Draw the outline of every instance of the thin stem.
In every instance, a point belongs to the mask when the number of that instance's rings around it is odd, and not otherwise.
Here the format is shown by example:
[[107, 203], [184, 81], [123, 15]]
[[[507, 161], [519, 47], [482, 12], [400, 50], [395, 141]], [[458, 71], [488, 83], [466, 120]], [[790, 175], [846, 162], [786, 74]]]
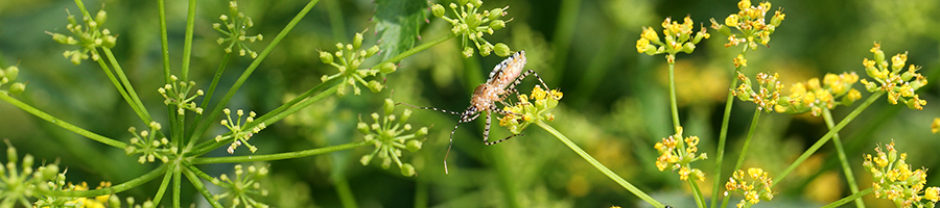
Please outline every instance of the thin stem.
[[[262, 124], [269, 125], [286, 117], [316, 102], [334, 94], [335, 94], [339, 85], [333, 85], [332, 87], [312, 97], [306, 99], [294, 106], [287, 107], [287, 109], [274, 115], [269, 118], [263, 120], [261, 119], [256, 119], [254, 123], [250, 123], [243, 127], [243, 129], [251, 129], [258, 125]], [[198, 146], [191, 154], [197, 156], [207, 153], [210, 151], [225, 144], [223, 143], [224, 142], [208, 141]], [[189, 147], [195, 143], [191, 141]]]
[[[836, 148], [839, 159], [848, 184], [850, 188], [852, 194], [858, 193], [858, 186], [856, 182], [855, 178], [850, 166], [841, 140], [839, 135], [835, 134], [833, 137], [833, 142]], [[834, 125], [830, 110], [826, 108], [823, 108], [823, 117], [826, 124], [829, 129], [832, 129]], [[861, 208], [866, 208], [861, 198], [855, 199], [856, 207]]]
[[181, 181], [182, 177], [181, 174], [183, 171], [181, 167], [177, 164], [177, 168], [174, 169], [173, 174], [174, 174], [173, 179], [173, 192], [172, 203], [174, 208], [179, 208], [181, 204], [181, 188], [182, 190]]
[[849, 203], [854, 200], [858, 200], [862, 197], [871, 193], [872, 189], [871, 188], [867, 188], [867, 189], [861, 191], [853, 194], [853, 195], [848, 196], [839, 200], [826, 205], [821, 208], [832, 208], [839, 207], [842, 205]]
[[4, 93], [0, 93], [0, 99], [9, 103], [25, 111], [51, 123], [59, 126], [65, 129], [86, 137], [95, 141], [118, 148], [123, 150], [126, 146], [126, 144], [120, 141], [115, 140], [89, 131], [81, 128], [59, 119], [40, 110], [18, 100]]
[[345, 37], [346, 35], [344, 19], [342, 14], [341, 1], [339, 0], [330, 0], [326, 2], [328, 17], [330, 22], [331, 30], [333, 33], [334, 39], [343, 42], [347, 41]]
[[220, 102], [219, 101], [211, 111], [210, 115], [199, 124], [190, 139], [191, 140], [198, 138], [201, 135], [207, 130], [209, 125], [215, 122], [209, 122], [218, 117], [224, 107], [248, 78], [252, 73], [280, 42], [317, 3], [320, 0], [310, 0], [306, 6], [278, 33], [272, 41], [245, 70], [228, 91]]
[[181, 77], [183, 81], [189, 81], [188, 76], [189, 72], [191, 55], [193, 38], [194, 24], [195, 15], [196, 9], [196, 0], [189, 0], [186, 29], [185, 33], [183, 53], [181, 71]]
[[172, 167], [174, 168], [170, 171], [166, 171], [160, 186], [156, 194], [153, 199], [153, 205], [158, 207], [160, 203], [171, 180], [172, 180], [173, 173], [175, 172], [178, 167]]
[[196, 176], [190, 169], [194, 169], [195, 167], [190, 166], [188, 170], [182, 171], [183, 173], [191, 183], [210, 204], [215, 208], [221, 208], [223, 207], [212, 195], [204, 185], [201, 180], [201, 179]]
[[393, 57], [389, 59], [382, 61], [371, 68], [376, 68], [386, 63], [392, 63], [400, 61], [419, 52], [423, 51], [431, 47], [444, 42], [452, 38], [456, 37], [456, 35], [452, 33], [448, 33], [448, 35], [422, 44], [414, 47], [406, 51], [404, 51]]
[[[749, 145], [752, 139], [761, 114], [761, 108], [756, 108], [753, 117], [749, 126], [747, 134], [740, 154], [732, 170], [736, 170], [740, 169], [743, 164], [745, 158], [747, 153], [748, 153]], [[727, 207], [728, 202], [729, 204], [730, 197], [724, 197], [721, 201], [721, 207]], [[721, 178], [715, 178], [720, 181], [721, 181]]]
[[149, 120], [149, 116], [144, 112], [136, 105], [134, 103], [133, 99], [128, 95], [126, 90], [122, 87], [120, 83], [111, 71], [107, 64], [103, 61], [105, 60], [98, 58], [97, 62], [105, 74], [113, 84], [115, 88], [126, 102], [138, 116], [141, 120], [145, 121]]
[[234, 163], [278, 160], [289, 159], [305, 157], [322, 154], [346, 150], [369, 145], [369, 143], [363, 141], [357, 142], [325, 147], [292, 152], [279, 153], [275, 154], [239, 156], [217, 157], [196, 158], [192, 160], [192, 164], [230, 163]]
[[884, 94], [884, 91], [879, 91], [873, 94], [860, 105], [851, 112], [835, 126], [829, 130], [827, 134], [822, 137], [801, 155], [782, 172], [781, 174], [774, 178], [771, 188], [776, 185], [798, 166], [816, 151], [839, 131], [843, 128], [876, 100]]
[[142, 118], [145, 123], [149, 123], [152, 121], [150, 116], [147, 110], [140, 100], [140, 99], [130, 82], [125, 75], [123, 70], [115, 58], [113, 54], [109, 48], [102, 48], [102, 50], [105, 54], [109, 61], [115, 72], [115, 73], [122, 83], [129, 97], [133, 100], [133, 104], [137, 106], [138, 110], [140, 110], [144, 118]]
[[154, 179], [160, 176], [167, 169], [167, 165], [161, 165], [160, 167], [149, 172], [136, 178], [120, 184], [113, 186], [99, 189], [82, 191], [61, 191], [53, 192], [52, 194], [57, 196], [76, 197], [90, 197], [114, 194], [114, 193], [118, 193], [137, 187]]
[[724, 111], [722, 119], [721, 130], [720, 130], [717, 148], [716, 167], [714, 172], [715, 177], [712, 194], [712, 208], [717, 208], [718, 202], [719, 193], [721, 185], [721, 181], [723, 161], [727, 137], [727, 133], [728, 127], [730, 120], [730, 115], [732, 107], [734, 100], [733, 89], [736, 84], [737, 86], [738, 79], [732, 78], [732, 82], [729, 88]]
[[[200, 105], [200, 107], [204, 109], [207, 108], [210, 101], [213, 96], [217, 86], [223, 74], [227, 67], [227, 65], [231, 59], [231, 53], [225, 53], [220, 64], [215, 73], [208, 89]], [[197, 119], [195, 120], [200, 120], [201, 115], [197, 115]]]
[[694, 180], [690, 178], [689, 180], [686, 180], [693, 191], [693, 195], [696, 201], [697, 206], [700, 208], [705, 208], [707, 205], [700, 190], [698, 186], [694, 181]]
[[163, 64], [163, 68], [165, 79], [165, 83], [171, 83], [170, 76], [169, 50], [168, 47], [168, 35], [166, 23], [166, 15], [165, 0], [158, 0], [158, 10], [160, 22], [161, 47], [161, 52]]
[[670, 101], [671, 113], [673, 124], [674, 130], [679, 133], [679, 128], [681, 127], [678, 114], [677, 106], [675, 85], [674, 72], [674, 63], [669, 63], [668, 66], [669, 89]]
[[344, 175], [340, 174], [334, 174], [333, 177], [334, 187], [339, 197], [341, 203], [344, 208], [354, 208], [358, 207], [354, 196]]
[[556, 137], [560, 141], [570, 148], [571, 150], [575, 152], [598, 170], [636, 196], [657, 208], [661, 208], [665, 206], [657, 201], [641, 190], [631, 184], [622, 178], [605, 166], [591, 156], [564, 135], [549, 125], [541, 121], [536, 121], [535, 124]]

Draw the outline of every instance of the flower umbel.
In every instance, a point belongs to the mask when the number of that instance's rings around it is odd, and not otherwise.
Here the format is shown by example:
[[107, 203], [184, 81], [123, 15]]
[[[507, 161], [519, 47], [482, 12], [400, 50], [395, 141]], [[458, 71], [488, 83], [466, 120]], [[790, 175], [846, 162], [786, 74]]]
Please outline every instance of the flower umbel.
[[518, 95], [518, 102], [511, 106], [506, 106], [503, 110], [511, 113], [503, 115], [499, 120], [499, 125], [507, 128], [512, 134], [520, 134], [529, 125], [539, 121], [554, 121], [554, 115], [548, 111], [557, 106], [559, 101], [563, 96], [563, 93], [557, 90], [546, 91], [537, 85], [532, 90], [530, 95]]
[[[263, 122], [249, 129], [245, 129], [249, 123], [253, 123], [256, 113], [252, 111], [248, 113], [246, 118], [244, 111], [240, 109], [236, 111], [237, 118], [233, 120], [230, 109], [227, 108], [222, 111], [226, 114], [226, 119], [220, 121], [220, 124], [231, 130], [229, 134], [215, 136], [215, 141], [218, 142], [224, 141], [230, 139], [234, 139], [234, 140], [226, 151], [230, 154], [233, 154], [235, 149], [239, 146], [243, 144], [248, 147], [253, 154], [258, 149], [256, 147], [247, 142], [254, 134], [259, 132], [267, 126]], [[244, 121], [241, 119], [245, 117]]]
[[259, 55], [248, 47], [248, 43], [253, 43], [263, 39], [263, 35], [260, 34], [248, 36], [247, 33], [248, 28], [253, 27], [253, 20], [238, 10], [238, 6], [236, 1], [229, 1], [229, 15], [223, 14], [219, 16], [219, 20], [223, 23], [213, 23], [212, 27], [224, 36], [220, 37], [215, 41], [219, 44], [227, 47], [223, 50], [227, 53], [231, 53], [235, 50], [237, 50], [239, 56], [249, 55], [251, 58], [255, 58]]
[[759, 85], [759, 89], [755, 92], [750, 79], [740, 72], [738, 72], [737, 78], [743, 82], [732, 92], [741, 100], [748, 102], [753, 102], [758, 105], [758, 110], [771, 111], [776, 106], [780, 97], [780, 90], [783, 86], [780, 81], [778, 81], [779, 76], [776, 72], [772, 76], [765, 73], [758, 73], [756, 76], [756, 80]]
[[733, 175], [725, 185], [726, 190], [740, 193], [745, 197], [737, 205], [738, 208], [750, 207], [760, 202], [760, 200], [766, 200], [768, 201], [773, 199], [773, 194], [771, 188], [773, 183], [771, 178], [767, 172], [760, 168], [748, 168], [746, 172], [742, 170], [736, 170]]
[[[16, 94], [20, 93], [24, 91], [26, 86], [24, 83], [18, 82], [14, 82], [18, 76], [19, 70], [18, 66], [10, 66], [5, 69], [0, 68], [0, 93], [5, 93], [3, 94], [9, 93]], [[3, 89], [6, 88], [6, 90]]]
[[849, 106], [861, 97], [859, 90], [853, 89], [853, 85], [860, 79], [856, 73], [852, 72], [850, 73], [843, 73], [838, 75], [829, 73], [824, 76], [821, 84], [817, 77], [803, 82], [797, 83], [791, 86], [789, 95], [781, 97], [774, 110], [779, 113], [803, 113], [809, 111], [814, 116], [819, 116], [823, 109], [832, 109], [839, 105]]
[[235, 177], [230, 179], [227, 174], [223, 174], [217, 179], [210, 181], [224, 190], [223, 194], [217, 194], [212, 197], [216, 200], [229, 198], [231, 202], [231, 207], [238, 207], [242, 205], [245, 207], [260, 207], [265, 208], [269, 206], [254, 199], [257, 197], [263, 197], [268, 195], [268, 191], [260, 186], [260, 180], [268, 175], [269, 171], [267, 167], [263, 166], [259, 167], [252, 166], [248, 166], [247, 170], [241, 165], [235, 165], [234, 169]]
[[673, 21], [668, 16], [662, 23], [664, 38], [661, 40], [656, 31], [650, 27], [644, 27], [640, 39], [637, 40], [636, 45], [638, 53], [644, 53], [651, 55], [666, 53], [667, 63], [675, 63], [675, 54], [682, 52], [689, 54], [693, 52], [696, 46], [703, 38], [707, 40], [710, 36], [705, 27], [701, 27], [701, 30], [693, 35], [693, 31], [694, 23], [690, 17], [686, 16], [681, 25], [677, 21]]
[[[341, 82], [338, 87], [337, 94], [341, 95], [345, 95], [347, 85], [352, 87], [354, 95], [359, 95], [361, 91], [357, 83], [365, 86], [373, 92], [378, 92], [385, 88], [383, 84], [375, 80], [371, 80], [367, 82], [364, 78], [372, 76], [376, 76], [381, 73], [383, 76], [396, 71], [397, 67], [394, 63], [386, 63], [372, 68], [362, 69], [359, 68], [366, 59], [373, 56], [379, 52], [379, 47], [375, 45], [367, 49], [359, 49], [362, 45], [363, 37], [362, 33], [356, 33], [352, 44], [336, 43], [337, 51], [333, 53], [322, 51], [318, 53], [322, 63], [331, 65], [340, 71], [332, 75], [323, 75], [320, 80], [324, 82], [341, 77]], [[334, 57], [338, 60], [334, 63]]]
[[673, 170], [678, 170], [681, 180], [689, 180], [690, 176], [692, 180], [704, 181], [705, 177], [704, 173], [699, 169], [695, 168], [691, 168], [691, 163], [700, 160], [707, 159], [707, 154], [703, 153], [699, 155], [697, 153], [697, 146], [700, 140], [698, 136], [692, 136], [683, 138], [682, 133], [682, 127], [679, 127], [676, 134], [665, 138], [655, 144], [655, 147], [660, 155], [657, 159], [656, 164], [657, 168], [661, 171], [668, 169]]
[[887, 152], [882, 151], [880, 147], [875, 147], [876, 155], [866, 154], [863, 166], [872, 174], [873, 180], [872, 187], [875, 197], [888, 199], [894, 202], [897, 207], [933, 207], [937, 200], [940, 193], [940, 188], [936, 187], [927, 187], [925, 190], [926, 178], [926, 169], [922, 168], [913, 170], [911, 166], [906, 163], [907, 153], [902, 153], [898, 154], [893, 141], [885, 146]]
[[414, 166], [401, 160], [403, 148], [410, 152], [414, 152], [421, 149], [423, 143], [420, 139], [428, 134], [428, 127], [422, 127], [415, 132], [411, 124], [406, 123], [412, 114], [412, 110], [406, 109], [399, 115], [394, 113], [395, 102], [390, 99], [386, 99], [383, 107], [385, 116], [381, 116], [377, 113], [372, 113], [370, 117], [374, 120], [372, 124], [368, 124], [360, 118], [357, 128], [364, 136], [365, 142], [373, 144], [375, 148], [373, 152], [367, 155], [361, 156], [360, 162], [364, 165], [368, 165], [373, 158], [377, 157], [382, 160], [381, 166], [386, 169], [390, 167], [393, 161], [399, 167], [402, 175], [407, 176], [413, 176], [416, 172]]
[[456, 17], [452, 18], [446, 15], [446, 11], [443, 5], [437, 4], [432, 5], [431, 10], [433, 15], [443, 19], [452, 25], [451, 33], [460, 36], [462, 40], [463, 54], [466, 57], [471, 57], [474, 51], [472, 47], [468, 46], [468, 42], [472, 41], [475, 46], [479, 51], [479, 55], [487, 56], [493, 51], [499, 56], [505, 57], [510, 55], [512, 51], [505, 43], [496, 43], [495, 45], [483, 38], [484, 34], [492, 35], [494, 31], [504, 28], [506, 23], [513, 20], [500, 20], [507, 14], [508, 6], [501, 8], [496, 8], [489, 10], [480, 10], [483, 0], [457, 0], [456, 3], [450, 3], [448, 6], [450, 10]]
[[138, 158], [138, 163], [154, 162], [156, 158], [163, 162], [167, 162], [171, 156], [172, 156], [176, 153], [178, 149], [175, 145], [169, 144], [169, 140], [165, 137], [161, 137], [157, 140], [157, 135], [161, 129], [161, 125], [156, 122], [151, 122], [148, 126], [150, 130], [143, 130], [138, 133], [134, 127], [130, 127], [128, 130], [134, 137], [130, 139], [130, 144], [125, 149], [126, 154], [131, 155], [142, 154]]
[[186, 81], [179, 81], [175, 75], [170, 75], [171, 83], [159, 88], [158, 91], [165, 99], [163, 104], [176, 106], [178, 115], [185, 115], [185, 110], [195, 111], [198, 114], [202, 114], [203, 110], [200, 106], [199, 108], [193, 101], [199, 96], [201, 96], [205, 93], [200, 89], [196, 90], [195, 95], [189, 95], [195, 85], [195, 81], [184, 82]]
[[42, 165], [34, 169], [34, 157], [28, 154], [22, 158], [19, 168], [16, 163], [20, 161], [15, 148], [6, 140], [8, 146], [7, 151], [7, 162], [0, 166], [0, 197], [0, 207], [14, 207], [15, 205], [21, 207], [32, 207], [28, 202], [30, 198], [42, 196], [41, 190], [50, 190], [48, 182], [52, 180], [59, 175], [59, 167], [55, 164]]
[[[771, 3], [766, 1], [756, 5], [752, 5], [750, 0], [742, 0], [738, 2], [739, 13], [732, 14], [725, 18], [724, 24], [719, 23], [714, 19], [710, 19], [712, 28], [727, 36], [729, 41], [724, 47], [738, 46], [739, 44], [746, 43], [745, 49], [755, 50], [758, 44], [767, 46], [770, 40], [770, 36], [785, 18], [786, 15], [782, 12], [782, 9], [778, 9], [771, 18], [769, 24], [765, 19], [766, 14], [771, 8]], [[730, 28], [736, 29], [736, 32], [732, 32]]]
[[83, 60], [90, 58], [94, 61], [100, 60], [100, 56], [96, 49], [99, 48], [112, 48], [116, 42], [116, 36], [112, 35], [109, 30], [102, 27], [107, 19], [107, 12], [100, 9], [94, 18], [88, 15], [83, 15], [82, 20], [84, 24], [79, 24], [74, 16], [66, 10], [69, 23], [65, 27], [73, 35], [67, 35], [59, 33], [46, 32], [57, 42], [62, 44], [79, 46], [80, 48], [72, 50], [68, 50], [63, 53], [64, 57], [69, 58], [72, 63], [77, 65]]
[[880, 44], [876, 43], [871, 50], [874, 60], [864, 59], [863, 64], [868, 75], [873, 81], [862, 79], [861, 82], [869, 92], [875, 92], [882, 91], [887, 92], [889, 103], [896, 104], [900, 101], [912, 109], [921, 110], [926, 103], [926, 101], [919, 98], [915, 91], [927, 84], [927, 78], [916, 72], [921, 68], [913, 65], [909, 65], [906, 71], [902, 72], [905, 67], [908, 56], [906, 52], [902, 54], [897, 54], [891, 58], [891, 65], [885, 58], [885, 54], [880, 48]]

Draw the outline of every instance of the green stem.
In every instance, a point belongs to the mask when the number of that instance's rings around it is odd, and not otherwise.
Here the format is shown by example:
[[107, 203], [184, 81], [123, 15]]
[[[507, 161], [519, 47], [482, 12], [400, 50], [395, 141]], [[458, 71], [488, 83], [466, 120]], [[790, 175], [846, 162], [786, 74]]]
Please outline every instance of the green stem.
[[163, 68], [165, 79], [165, 83], [171, 83], [170, 76], [169, 50], [168, 47], [168, 35], [166, 23], [166, 17], [165, 0], [158, 0], [158, 10], [160, 22], [161, 47], [161, 52], [163, 64]]
[[669, 63], [668, 66], [669, 91], [670, 99], [671, 114], [673, 123], [674, 131], [679, 133], [681, 126], [678, 114], [677, 106], [677, 102], [675, 86], [674, 73], [674, 63]]
[[[849, 163], [841, 140], [839, 135], [835, 134], [833, 137], [833, 142], [836, 148], [839, 159], [848, 184], [850, 188], [852, 194], [858, 193], [858, 186], [855, 179], [854, 174]], [[826, 108], [823, 108], [823, 117], [826, 124], [829, 129], [832, 129], [834, 125], [830, 110]], [[856, 207], [861, 208], [866, 208], [861, 198], [855, 199]]]
[[344, 175], [340, 174], [334, 174], [333, 177], [334, 187], [340, 200], [343, 207], [346, 208], [354, 208], [358, 207], [354, 196], [349, 185], [347, 180]]
[[700, 190], [698, 186], [694, 181], [694, 180], [690, 178], [689, 180], [686, 180], [690, 187], [693, 191], [693, 195], [696, 201], [697, 206], [700, 208], [704, 208], [707, 206], [707, 202], [704, 201], [703, 195]]
[[839, 207], [842, 205], [849, 203], [854, 200], [858, 200], [862, 197], [871, 193], [872, 189], [871, 188], [867, 188], [867, 189], [861, 191], [853, 194], [853, 195], [848, 196], [839, 200], [826, 205], [821, 208], [832, 208]]
[[605, 166], [591, 156], [564, 135], [549, 125], [541, 121], [536, 121], [535, 124], [556, 137], [560, 141], [570, 148], [571, 150], [575, 152], [598, 170], [636, 196], [657, 208], [661, 208], [665, 206], [657, 201], [641, 190], [631, 184], [622, 178]]
[[325, 147], [305, 150], [301, 151], [280, 153], [275, 154], [259, 155], [238, 156], [218, 157], [214, 157], [196, 158], [192, 160], [193, 164], [229, 163], [234, 163], [278, 160], [289, 159], [305, 157], [322, 154], [346, 150], [364, 146], [371, 144], [364, 141], [357, 142]]
[[159, 206], [159, 204], [163, 198], [169, 184], [172, 179], [173, 174], [178, 167], [174, 167], [172, 171], [166, 171], [160, 186], [156, 194], [153, 199], [153, 205], [155, 206]]
[[[107, 64], [103, 61], [105, 60], [98, 58], [97, 62], [105, 74], [113, 84], [115, 88], [126, 102], [138, 116], [143, 121], [149, 120], [148, 116], [136, 105], [134, 103], [132, 98], [128, 95], [126, 90], [122, 87], [120, 83], [111, 71]], [[150, 122], [145, 122], [148, 123]]]
[[201, 180], [201, 179], [196, 176], [190, 169], [195, 169], [195, 167], [190, 166], [188, 170], [182, 171], [183, 173], [191, 183], [210, 204], [215, 208], [221, 208], [223, 207], [212, 195], [204, 185]]
[[144, 123], [149, 123], [152, 121], [150, 116], [146, 108], [142, 103], [140, 99], [135, 90], [126, 76], [122, 68], [117, 61], [114, 56], [112, 52], [109, 48], [102, 48], [102, 49], [109, 61], [115, 72], [115, 73], [122, 83], [129, 97], [133, 100], [133, 104], [137, 106], [138, 110], [140, 110], [143, 115], [143, 119]]
[[114, 193], [118, 193], [137, 187], [154, 179], [160, 176], [167, 169], [167, 165], [161, 165], [160, 167], [149, 172], [136, 178], [120, 184], [113, 186], [99, 189], [82, 191], [60, 191], [52, 193], [57, 196], [76, 197], [90, 197], [114, 194]]
[[414, 47], [406, 51], [404, 51], [393, 57], [389, 59], [383, 61], [370, 68], [377, 68], [382, 65], [386, 63], [394, 63], [402, 60], [417, 53], [425, 50], [431, 47], [444, 42], [452, 38], [456, 37], [456, 35], [452, 33], [448, 33], [448, 35], [422, 44]]
[[[231, 58], [231, 53], [225, 53], [220, 64], [215, 73], [208, 89], [200, 104], [200, 108], [205, 109], [207, 108], [213, 96], [217, 86], [223, 74], [227, 67], [227, 65]], [[199, 139], [192, 139], [194, 134], [196, 129], [192, 129], [186, 137], [191, 138], [187, 147], [191, 146]], [[201, 121], [203, 117], [203, 114], [196, 114], [194, 120], [195, 121]]]
[[727, 132], [730, 120], [730, 115], [733, 103], [734, 103], [734, 97], [733, 90], [735, 85], [737, 85], [738, 79], [736, 78], [732, 78], [732, 82], [729, 88], [726, 100], [719, 137], [717, 147], [716, 165], [714, 173], [715, 177], [712, 194], [712, 201], [711, 208], [717, 208], [719, 193], [721, 185], [721, 181], [723, 161], [727, 137]]
[[[740, 169], [743, 164], [745, 158], [747, 153], [748, 153], [749, 145], [752, 139], [761, 114], [761, 108], [756, 108], [753, 117], [749, 126], [747, 134], [740, 154], [732, 170], [736, 170]], [[721, 200], [722, 202], [720, 207], [726, 207], [729, 202], [730, 197], [725, 197]], [[715, 179], [721, 181], [721, 178], [717, 178]]]
[[815, 143], [786, 168], [781, 174], [774, 178], [771, 188], [777, 185], [784, 178], [798, 166], [812, 155], [816, 151], [839, 131], [843, 128], [863, 111], [884, 94], [884, 91], [879, 91], [873, 94], [860, 105], [851, 112], [835, 126], [829, 130], [827, 134], [826, 134]]
[[346, 35], [344, 19], [342, 13], [342, 9], [340, 5], [341, 1], [339, 0], [330, 0], [326, 2], [328, 17], [330, 22], [331, 30], [333, 34], [335, 40], [343, 42], [346, 42]]
[[182, 189], [181, 182], [182, 178], [181, 173], [183, 172], [182, 167], [180, 167], [177, 163], [177, 167], [174, 169], [173, 174], [173, 190], [172, 203], [174, 208], [179, 208], [181, 205], [181, 193]]
[[[269, 125], [286, 117], [316, 102], [336, 93], [336, 91], [339, 85], [333, 85], [332, 87], [312, 97], [305, 99], [297, 105], [287, 107], [287, 109], [263, 120], [261, 119], [255, 119], [256, 122], [247, 124], [243, 129], [250, 129], [262, 123]], [[190, 155], [198, 156], [204, 154], [225, 144], [224, 142], [207, 141], [196, 148]], [[191, 141], [190, 145], [194, 143]]]
[[89, 131], [81, 128], [59, 119], [40, 110], [18, 100], [4, 93], [0, 93], [0, 99], [9, 103], [25, 111], [51, 123], [59, 126], [65, 129], [86, 137], [95, 141], [118, 148], [123, 150], [126, 146], [126, 144], [120, 141], [115, 140]]
[[310, 0], [306, 6], [278, 33], [272, 41], [245, 70], [228, 91], [220, 102], [210, 111], [210, 115], [199, 124], [190, 139], [191, 140], [196, 139], [206, 131], [211, 123], [216, 123], [211, 121], [215, 120], [219, 115], [224, 107], [244, 83], [252, 73], [260, 64], [273, 50], [280, 42], [305, 16], [320, 0]]
[[554, 71], [562, 71], [565, 69], [567, 54], [570, 48], [578, 21], [579, 13], [582, 2], [582, 0], [563, 0], [561, 3], [556, 26], [553, 35], [552, 48], [554, 49], [553, 54], [553, 61], [552, 66], [554, 67]]
[[196, 0], [189, 0], [186, 28], [184, 42], [183, 55], [182, 59], [181, 74], [182, 81], [189, 81], [188, 77], [190, 65], [192, 46], [194, 26], [194, 22], [196, 9]]

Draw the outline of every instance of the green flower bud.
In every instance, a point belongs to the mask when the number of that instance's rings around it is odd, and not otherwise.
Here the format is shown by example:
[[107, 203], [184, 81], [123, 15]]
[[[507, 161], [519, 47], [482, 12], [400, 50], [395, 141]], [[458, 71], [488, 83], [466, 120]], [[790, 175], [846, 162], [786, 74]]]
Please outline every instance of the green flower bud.
[[496, 20], [503, 16], [504, 10], [503, 12], [503, 8], [495, 8], [491, 10], [490, 9], [488, 18], [492, 20]]
[[367, 51], [367, 55], [366, 53], [365, 57], [370, 57], [378, 53], [379, 51], [379, 47], [377, 46], [372, 46], [374, 47], [370, 47]]
[[409, 140], [406, 144], [406, 149], [412, 152], [414, 152], [421, 149], [423, 144], [422, 143], [422, 142], [415, 140]]
[[23, 92], [24, 90], [25, 92], [25, 84], [18, 82], [13, 84], [12, 84], [9, 89], [9, 92], [13, 94], [18, 94]]
[[390, 115], [393, 113], [395, 105], [394, 101], [390, 99], [386, 99], [385, 98], [383, 107], [385, 115]]
[[15, 79], [19, 76], [18, 75], [19, 70], [17, 66], [9, 66], [5, 71], [5, 73], [0, 73], [0, 75], [6, 74], [5, 75], [5, 77], [12, 81], [13, 80], [17, 80]]
[[443, 6], [439, 4], [433, 4], [431, 8], [432, 14], [437, 17], [441, 17], [445, 14], [445, 10]]
[[424, 136], [428, 134], [428, 128], [426, 127], [422, 127], [422, 128], [418, 130], [415, 134], [415, 136], [419, 137]]
[[322, 63], [327, 64], [332, 64], [333, 62], [333, 57], [331, 53], [321, 51], [319, 54], [319, 56], [321, 60]]
[[107, 19], [107, 15], [106, 11], [100, 9], [96, 15], [95, 20], [99, 25], [104, 24]]
[[353, 44], [353, 48], [359, 49], [362, 44], [363, 40], [364, 39], [362, 34], [360, 33], [356, 33], [354, 37]]
[[412, 113], [412, 111], [408, 109], [404, 109], [400, 121], [401, 122], [403, 123], [407, 121], [410, 117]]
[[379, 69], [380, 73], [387, 74], [395, 72], [397, 70], [397, 66], [393, 63], [389, 62], [381, 65]]
[[494, 50], [496, 54], [497, 55], [503, 57], [511, 55], [512, 52], [508, 46], [509, 45], [507, 45], [503, 43], [498, 43], [494, 46]]
[[61, 44], [68, 44], [68, 36], [64, 35], [65, 34], [55, 33], [50, 33], [52, 36], [53, 40]]
[[466, 58], [472, 57], [474, 52], [473, 48], [469, 47], [465, 47], [462, 53], [463, 53], [464, 57], [468, 57]]
[[368, 86], [367, 87], [374, 93], [380, 92], [384, 87], [380, 82], [373, 80], [372, 80], [368, 82]]
[[359, 122], [358, 124], [357, 122], [357, 128], [360, 132], [364, 134], [368, 134], [369, 132], [369, 128], [367, 124], [363, 122]]
[[416, 171], [413, 165], [406, 163], [402, 165], [401, 170], [402, 175], [406, 176], [410, 176], [408, 177], [415, 175]]
[[493, 30], [497, 30], [501, 29], [505, 27], [505, 21], [501, 20], [493, 20], [489, 25]]

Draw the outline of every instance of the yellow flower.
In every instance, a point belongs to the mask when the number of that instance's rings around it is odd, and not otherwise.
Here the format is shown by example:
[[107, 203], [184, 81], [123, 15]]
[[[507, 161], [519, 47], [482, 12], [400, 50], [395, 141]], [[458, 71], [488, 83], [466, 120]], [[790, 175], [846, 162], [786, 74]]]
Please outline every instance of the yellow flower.
[[737, 207], [749, 207], [760, 202], [760, 200], [770, 200], [773, 198], [773, 194], [770, 188], [773, 183], [769, 175], [769, 173], [760, 168], [748, 168], [746, 173], [742, 170], [738, 170], [734, 171], [733, 175], [725, 185], [726, 191], [738, 192], [745, 196], [737, 205]]
[[940, 187], [930, 187], [926, 189], [924, 194], [924, 198], [931, 201], [936, 202], [939, 200], [940, 200]]
[[919, 98], [915, 91], [927, 84], [927, 78], [916, 72], [921, 68], [909, 64], [908, 70], [903, 70], [907, 60], [907, 52], [897, 54], [891, 58], [891, 65], [885, 58], [885, 53], [881, 50], [880, 44], [876, 43], [870, 50], [873, 54], [873, 61], [865, 58], [863, 62], [867, 75], [875, 81], [871, 81], [863, 79], [861, 82], [869, 92], [886, 92], [888, 97], [888, 102], [892, 104], [896, 104], [900, 101], [912, 109], [921, 110], [926, 103], [926, 101]]
[[940, 118], [934, 118], [933, 123], [931, 125], [931, 129], [932, 133], [936, 133], [940, 132]]
[[707, 155], [703, 154], [697, 155], [697, 146], [700, 140], [698, 136], [682, 137], [682, 127], [679, 127], [677, 134], [664, 138], [653, 146], [660, 154], [656, 162], [656, 166], [660, 171], [664, 171], [668, 168], [671, 170], [677, 170], [681, 180], [688, 180], [690, 177], [695, 180], [704, 181], [704, 173], [700, 170], [696, 168], [691, 168], [691, 163], [695, 161], [707, 159]]
[[[892, 201], [896, 204], [906, 207], [933, 207], [940, 195], [940, 188], [936, 187], [930, 187], [925, 189], [926, 179], [926, 170], [922, 168], [914, 170], [906, 161], [907, 153], [898, 154], [894, 146], [894, 141], [889, 144], [885, 145], [886, 152], [879, 147], [875, 147], [876, 157], [866, 153], [863, 165], [872, 175], [872, 186], [873, 192], [876, 198], [884, 198]], [[921, 201], [925, 199], [929, 201]]]

